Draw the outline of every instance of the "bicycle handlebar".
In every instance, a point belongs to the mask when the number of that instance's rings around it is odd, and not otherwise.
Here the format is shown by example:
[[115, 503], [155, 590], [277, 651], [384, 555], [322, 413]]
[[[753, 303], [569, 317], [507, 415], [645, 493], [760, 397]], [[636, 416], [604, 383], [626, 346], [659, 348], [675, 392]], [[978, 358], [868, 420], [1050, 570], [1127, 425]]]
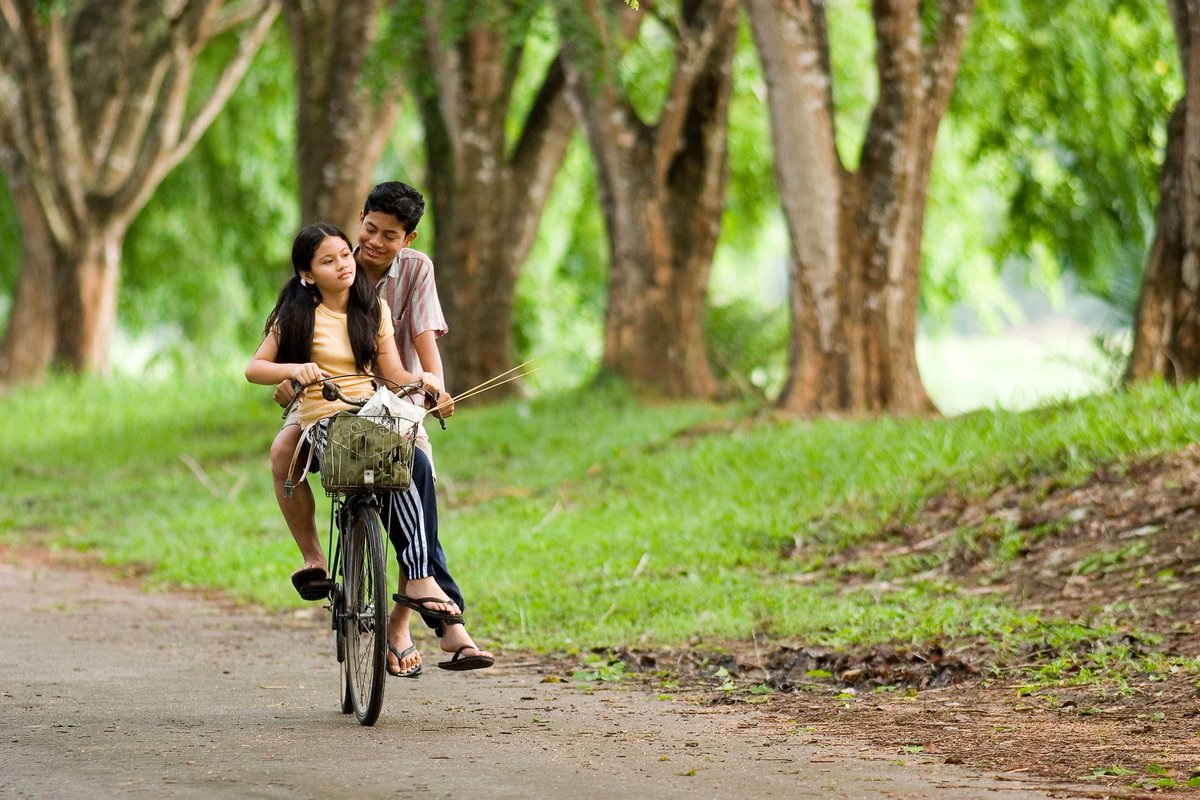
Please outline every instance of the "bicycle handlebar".
[[[367, 373], [353, 373], [323, 378], [301, 386], [298, 381], [292, 380], [297, 398], [303, 390], [318, 383], [322, 384], [322, 396], [329, 402], [338, 400], [360, 408], [368, 401], [368, 397], [356, 398], [347, 396], [335, 381], [340, 378], [353, 377], [369, 377], [377, 381], [385, 381], [396, 394], [406, 396], [420, 392], [425, 395], [426, 407], [436, 405], [437, 397], [419, 382], [400, 384], [388, 378]], [[433, 415], [439, 422], [444, 431], [447, 426], [445, 418], [440, 411], [433, 411]]]

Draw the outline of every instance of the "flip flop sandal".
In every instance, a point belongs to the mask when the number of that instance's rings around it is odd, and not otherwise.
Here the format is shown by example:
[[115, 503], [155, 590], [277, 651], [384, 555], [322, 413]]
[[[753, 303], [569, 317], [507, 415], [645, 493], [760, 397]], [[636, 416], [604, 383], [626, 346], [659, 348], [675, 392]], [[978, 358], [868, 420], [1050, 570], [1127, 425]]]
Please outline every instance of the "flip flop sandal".
[[[393, 676], [414, 679], [419, 677], [422, 672], [422, 664], [418, 663], [413, 667], [406, 671], [402, 670], [397, 672], [392, 672], [389, 667], [388, 673]], [[388, 642], [388, 648], [391, 653], [396, 656], [398, 664], [403, 662], [404, 658], [417, 651], [416, 644], [411, 645], [402, 651], [398, 650], [391, 642]]]
[[467, 649], [479, 649], [469, 645], [463, 645], [456, 650], [450, 660], [437, 663], [439, 668], [452, 671], [463, 671], [488, 668], [494, 665], [494, 658], [482, 655], [462, 656], [462, 652]]
[[291, 577], [291, 582], [303, 600], [313, 601], [326, 599], [334, 583], [329, 580], [325, 569], [320, 567], [309, 567], [297, 571]]
[[393, 595], [393, 601], [416, 611], [424, 616], [454, 624], [464, 624], [464, 616], [426, 607], [425, 603], [442, 603], [451, 602], [446, 599], [434, 597], [412, 598], [406, 595], [397, 593]]

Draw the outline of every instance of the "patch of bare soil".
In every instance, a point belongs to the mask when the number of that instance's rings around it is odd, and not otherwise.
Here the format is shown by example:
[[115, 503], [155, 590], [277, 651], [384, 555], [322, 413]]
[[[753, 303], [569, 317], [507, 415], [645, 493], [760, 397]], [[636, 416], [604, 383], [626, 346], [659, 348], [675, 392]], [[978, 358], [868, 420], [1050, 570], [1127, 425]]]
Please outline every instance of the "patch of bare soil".
[[[714, 703], [758, 702], [818, 732], [866, 740], [903, 754], [1063, 780], [1089, 780], [1098, 796], [1198, 795], [1186, 785], [1200, 773], [1200, 675], [1183, 670], [1126, 676], [1125, 686], [1026, 688], [1019, 675], [1064, 655], [1049, 643], [1032, 643], [1022, 652], [1001, 660], [985, 642], [955, 642], [911, 648], [880, 647], [860, 652], [829, 652], [817, 649], [739, 647], [727, 652], [623, 652], [616, 654], [651, 686], [661, 686], [664, 675]], [[1002, 489], [983, 501], [956, 496], [937, 497], [910, 521], [893, 526], [886, 541], [841, 557], [861, 563], [938, 552], [937, 566], [916, 578], [946, 578], [967, 592], [1000, 592], [1013, 606], [1086, 624], [1115, 622], [1118, 633], [1077, 647], [1100, 652], [1119, 646], [1132, 652], [1194, 657], [1200, 653], [1200, 445], [1138, 463], [1099, 470], [1080, 486], [1065, 486], [1047, 477]], [[743, 686], [761, 682], [775, 691], [761, 695], [731, 690], [730, 678]], [[1002, 539], [1012, 558], [993, 558]], [[864, 580], [855, 571], [846, 581]]]

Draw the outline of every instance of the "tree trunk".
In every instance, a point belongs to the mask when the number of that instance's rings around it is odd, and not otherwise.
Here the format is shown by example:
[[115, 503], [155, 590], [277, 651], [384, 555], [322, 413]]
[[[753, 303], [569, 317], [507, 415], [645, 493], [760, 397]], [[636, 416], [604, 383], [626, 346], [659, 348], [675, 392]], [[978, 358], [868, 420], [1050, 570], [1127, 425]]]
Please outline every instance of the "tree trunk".
[[302, 225], [320, 221], [336, 224], [353, 237], [361, 209], [371, 186], [372, 174], [381, 157], [399, 109], [400, 79], [387, 86], [378, 86], [363, 76], [378, 35], [381, 0], [285, 0], [284, 8], [293, 46], [297, 92], [297, 160]]
[[783, 405], [793, 411], [813, 414], [849, 408], [852, 380], [846, 328], [860, 300], [862, 289], [849, 284], [855, 273], [843, 268], [842, 251], [855, 252], [856, 240], [843, 241], [851, 232], [840, 232], [839, 223], [844, 217], [846, 175], [837, 153], [834, 136], [830, 75], [821, 17], [814, 14], [808, 3], [747, 0], [747, 10], [763, 66], [773, 138], [777, 152], [773, 165], [781, 201], [789, 229], [791, 246], [790, 291], [791, 328], [787, 379], [782, 393]]
[[610, 250], [610, 262], [603, 362], [605, 369], [669, 397], [713, 397], [718, 387], [709, 362], [703, 324], [706, 296], [728, 178], [727, 127], [738, 4], [729, 0], [691, 0], [682, 4], [674, 70], [660, 120], [653, 126], [646, 125], [620, 91], [612, 66], [617, 59], [618, 32], [596, 0], [588, 0], [577, 11], [559, 10], [565, 26], [586, 26], [602, 44], [599, 56], [576, 43], [566, 50], [572, 101], [595, 158]]
[[110, 226], [106, 228], [92, 228], [79, 231], [73, 250], [66, 260], [68, 271], [60, 273], [56, 362], [76, 372], [91, 371], [107, 374], [109, 368], [109, 346], [115, 331], [121, 246], [125, 233], [124, 227]]
[[45, 219], [31, 185], [27, 180], [18, 180], [9, 184], [22, 233], [22, 269], [18, 275], [12, 306], [0, 351], [0, 384], [9, 384], [18, 380], [41, 381], [57, 350], [57, 293], [59, 283], [56, 276], [57, 255]]
[[[107, 371], [116, 315], [121, 245], [130, 223], [166, 175], [189, 153], [238, 85], [279, 10], [275, 0], [202, 0], [165, 7], [127, 2], [51, 4], [22, 0], [0, 0], [0, 84], [9, 88], [0, 94], [0, 166], [13, 189], [22, 233], [23, 259], [13, 310], [0, 349], [0, 380], [6, 383], [41, 378], [54, 361], [73, 371]], [[211, 41], [238, 30], [238, 44], [203, 95], [192, 96], [195, 61]]]
[[[452, 340], [442, 353], [450, 390], [459, 393], [513, 368], [513, 329], [516, 282], [535, 238], [539, 222], [575, 128], [575, 120], [564, 98], [565, 83], [560, 60], [552, 61], [514, 144], [506, 134], [514, 84], [524, 51], [520, 41], [511, 41], [504, 29], [525, 31], [525, 25], [490, 25], [471, 28], [447, 44], [440, 15], [429, 9], [425, 17], [425, 59], [429, 72], [420, 106], [426, 134], [428, 174], [435, 227], [434, 251], [439, 290]], [[487, 393], [487, 400], [496, 400], [518, 389], [514, 382]], [[503, 3], [488, 7], [488, 13], [515, 16]]]
[[779, 400], [780, 407], [794, 414], [926, 413], [934, 410], [919, 375], [915, 354], [922, 230], [929, 177], [938, 127], [947, 108], [973, 7], [973, 0], [941, 0], [934, 32], [927, 44], [916, 2], [876, 0], [872, 5], [876, 28], [880, 96], [871, 118], [857, 171], [846, 170], [834, 145], [832, 83], [824, 5], [810, 0], [747, 0], [746, 6], [766, 78], [775, 151], [775, 172], [792, 242], [791, 291], [792, 328], [788, 378]]
[[1134, 345], [1126, 373], [1127, 382], [1162, 378], [1178, 383], [1200, 378], [1200, 173], [1200, 4], [1192, 0], [1169, 0], [1185, 81], [1185, 93], [1169, 121], [1166, 153], [1159, 180], [1160, 192], [1155, 239], [1148, 259], [1134, 324]]
[[18, 277], [10, 319], [0, 351], [0, 383], [41, 380], [52, 363], [77, 372], [90, 371], [105, 373], [109, 370], [109, 345], [115, 328], [121, 243], [126, 229], [112, 224], [108, 228], [83, 227], [76, 232], [69, 249], [65, 249], [50, 236], [47, 217], [28, 183], [20, 182], [11, 187], [23, 236], [22, 269]]

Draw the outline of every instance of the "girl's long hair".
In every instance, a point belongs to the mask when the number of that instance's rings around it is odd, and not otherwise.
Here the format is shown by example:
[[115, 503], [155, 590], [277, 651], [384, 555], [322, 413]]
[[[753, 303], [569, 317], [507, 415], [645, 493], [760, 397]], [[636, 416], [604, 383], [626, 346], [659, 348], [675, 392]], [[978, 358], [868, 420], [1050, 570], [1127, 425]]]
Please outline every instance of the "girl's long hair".
[[[305, 363], [311, 361], [316, 307], [322, 300], [316, 284], [303, 285], [299, 272], [311, 270], [313, 256], [322, 242], [333, 235], [352, 246], [346, 234], [334, 226], [322, 222], [303, 227], [295, 238], [292, 250], [293, 275], [282, 287], [275, 307], [268, 317], [263, 336], [269, 336], [273, 330], [278, 332], [279, 342], [277, 363]], [[349, 295], [347, 309], [347, 323], [350, 340], [358, 371], [367, 372], [377, 356], [377, 337], [381, 319], [381, 307], [369, 277], [363, 269], [358, 268]]]

